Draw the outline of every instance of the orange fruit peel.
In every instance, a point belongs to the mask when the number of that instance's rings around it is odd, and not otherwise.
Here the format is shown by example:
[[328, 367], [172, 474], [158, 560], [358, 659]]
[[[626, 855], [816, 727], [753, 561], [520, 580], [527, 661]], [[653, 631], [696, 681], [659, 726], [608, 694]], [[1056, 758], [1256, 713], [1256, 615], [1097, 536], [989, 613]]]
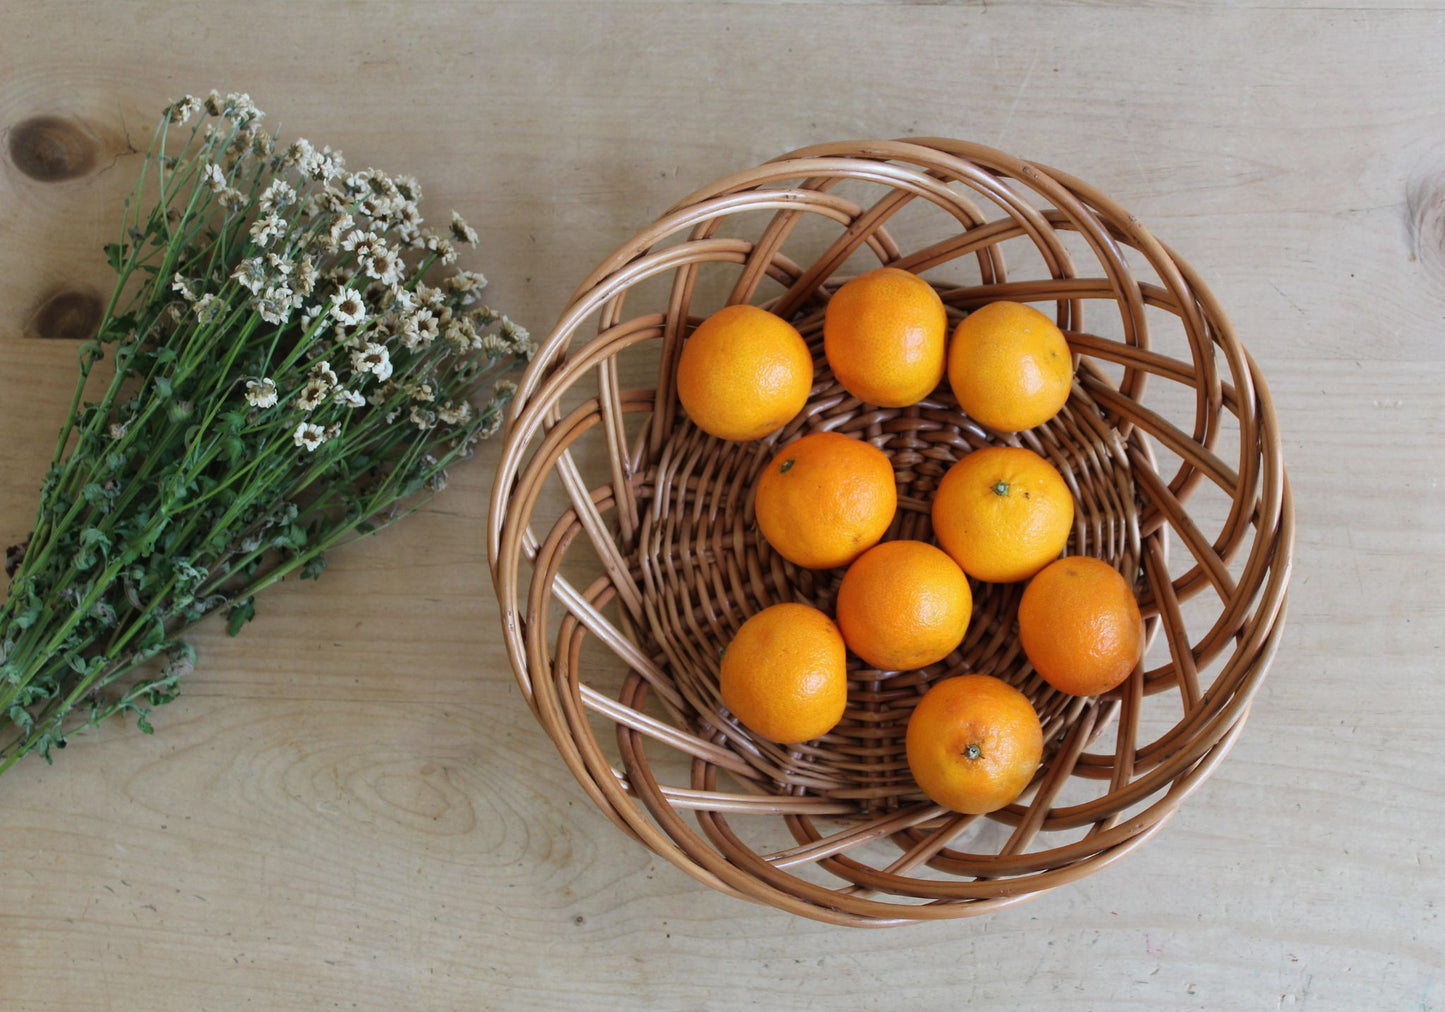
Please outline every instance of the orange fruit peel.
[[725, 649], [720, 663], [719, 686], [723, 703], [744, 726], [765, 739], [782, 744], [795, 744], [821, 737], [836, 726], [845, 712], [847, 695], [846, 650], [842, 636], [830, 618], [818, 609], [799, 603], [782, 603], [763, 609], [745, 621]]
[[963, 412], [984, 425], [999, 431], [1014, 432], [1032, 428], [1053, 418], [1066, 403], [1073, 381], [1073, 360], [1067, 343], [1057, 324], [1037, 310], [1017, 302], [999, 301], [982, 306], [958, 323], [949, 346], [947, 369], [950, 386]]
[[839, 587], [835, 607], [837, 623], [848, 647], [869, 665], [884, 671], [919, 669], [945, 659], [963, 640], [971, 618], [972, 596], [966, 575], [946, 553], [931, 544], [912, 540], [885, 541], [864, 552], [849, 566]]
[[943, 303], [931, 284], [911, 272], [884, 266], [847, 281], [833, 294], [826, 307], [824, 323], [824, 354], [836, 379], [852, 395], [865, 402], [884, 407], [902, 407], [917, 403], [936, 389], [944, 376], [948, 320]]
[[917, 784], [933, 802], [963, 814], [986, 814], [1011, 804], [1030, 784], [1042, 759], [1043, 735], [1038, 715], [1026, 695], [999, 679], [985, 674], [969, 674], [945, 679], [933, 685], [915, 707], [907, 727], [905, 743], [907, 762]]
[[896, 477], [889, 457], [870, 443], [834, 432], [816, 432], [787, 444], [773, 457], [757, 481], [754, 504], [757, 523], [764, 538], [781, 556], [804, 568], [824, 569], [847, 565], [882, 538], [892, 522], [897, 506]]
[[1125, 578], [1109, 563], [1087, 556], [1068, 556], [1051, 563], [1031, 579], [1020, 599], [1018, 610], [1019, 638], [1025, 654], [1041, 678], [1060, 691], [1076, 695], [1095, 696], [1116, 688], [1133, 672], [1143, 653], [1143, 623], [1135, 595]]
[[802, 336], [788, 321], [754, 305], [736, 304], [718, 311], [699, 324], [682, 346], [676, 373], [676, 389], [680, 401], [688, 416], [707, 433], [730, 441], [754, 441], [782, 427], [804, 408], [814, 379], [813, 358]]
[[1006, 583], [1028, 579], [1060, 554], [1067, 542], [1074, 520], [1074, 500], [1063, 478], [1047, 460], [1027, 448], [990, 446], [970, 452], [948, 470], [936, 490], [931, 507], [933, 527], [939, 543], [967, 574], [985, 582]]

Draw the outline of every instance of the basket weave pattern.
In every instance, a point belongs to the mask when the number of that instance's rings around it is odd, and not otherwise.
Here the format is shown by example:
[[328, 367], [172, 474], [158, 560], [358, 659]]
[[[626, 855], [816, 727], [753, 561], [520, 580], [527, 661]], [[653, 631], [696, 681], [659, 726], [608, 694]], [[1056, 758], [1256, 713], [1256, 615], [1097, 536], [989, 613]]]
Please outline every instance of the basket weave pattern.
[[[1094, 872], [1152, 836], [1230, 749], [1280, 638], [1294, 525], [1273, 410], [1263, 381], [1204, 282], [1114, 202], [1074, 177], [973, 144], [931, 139], [837, 144], [803, 150], [722, 180], [686, 198], [601, 264], [580, 286], [521, 383], [493, 491], [489, 549], [510, 660], [527, 702], [590, 797], [622, 830], [712, 887], [823, 921], [872, 926], [982, 913]], [[1058, 467], [1076, 498], [1076, 520], [1067, 551], [1106, 559], [1135, 584], [1151, 648], [1128, 682], [1104, 698], [1060, 695], [1034, 675], [1018, 644], [1014, 615], [1021, 586], [975, 585], [975, 610], [966, 641], [945, 661], [921, 671], [879, 672], [850, 657], [849, 709], [836, 731], [804, 746], [779, 746], [755, 738], [722, 707], [717, 684], [718, 654], [746, 617], [777, 601], [802, 600], [830, 611], [842, 570], [813, 572], [788, 564], [758, 536], [749, 491], [777, 446], [819, 428], [856, 434], [889, 454], [898, 480], [899, 511], [888, 537], [932, 540], [928, 503], [945, 470], [973, 448], [1002, 442], [1030, 446]], [[877, 263], [914, 270], [935, 284], [953, 321], [993, 299], [1017, 299], [1054, 314], [1080, 364], [1068, 404], [1054, 421], [1014, 437], [991, 432], [961, 414], [946, 387], [912, 408], [882, 409], [856, 401], [834, 381], [821, 352], [822, 310], [839, 283]], [[904, 727], [914, 704], [935, 680], [970, 670], [998, 675], [1033, 700], [1045, 727], [1045, 760], [1032, 786], [1014, 805], [985, 817], [957, 815], [930, 803], [913, 784], [904, 755]], [[779, 433], [755, 443], [729, 444], [696, 430], [677, 406], [673, 371], [688, 331], [723, 302], [757, 302], [794, 321], [814, 352], [817, 376], [807, 409]], [[626, 385], [639, 367], [648, 386]]]

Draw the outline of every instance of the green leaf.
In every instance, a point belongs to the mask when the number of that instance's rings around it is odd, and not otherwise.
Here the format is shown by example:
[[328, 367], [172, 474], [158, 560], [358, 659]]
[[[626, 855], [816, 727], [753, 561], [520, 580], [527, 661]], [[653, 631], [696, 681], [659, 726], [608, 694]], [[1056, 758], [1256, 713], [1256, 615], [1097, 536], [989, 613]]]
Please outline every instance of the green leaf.
[[318, 579], [327, 566], [327, 558], [325, 553], [319, 553], [314, 556], [301, 568], [300, 579]]
[[43, 602], [33, 593], [26, 599], [25, 606], [14, 618], [15, 626], [21, 630], [29, 629], [38, 621], [44, 611]]
[[255, 617], [254, 599], [249, 597], [235, 604], [227, 612], [227, 631], [230, 636], [236, 636], [244, 625]]
[[73, 653], [66, 655], [65, 660], [68, 666], [83, 677], [88, 677], [98, 672], [104, 667], [106, 660], [104, 656], [97, 656], [89, 658], [83, 658]]

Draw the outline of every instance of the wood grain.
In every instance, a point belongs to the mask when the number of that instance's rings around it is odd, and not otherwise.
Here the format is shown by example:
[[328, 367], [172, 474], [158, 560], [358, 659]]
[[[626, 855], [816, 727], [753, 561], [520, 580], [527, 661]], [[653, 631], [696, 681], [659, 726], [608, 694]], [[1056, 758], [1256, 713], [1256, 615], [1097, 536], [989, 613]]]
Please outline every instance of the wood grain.
[[[1439, 211], [1445, 156], [1439, 6], [913, 4], [384, 4], [0, 3], [0, 541], [22, 538], [74, 377], [75, 341], [37, 339], [37, 312], [59, 292], [109, 292], [103, 254], [155, 113], [178, 93], [246, 89], [286, 132], [343, 148], [352, 163], [417, 174], [433, 217], [454, 206], [481, 228], [492, 301], [540, 334], [595, 262], [679, 197], [725, 173], [818, 140], [919, 133], [968, 137], [1066, 168], [1116, 197], [1208, 277], [1265, 372], [1280, 410], [1300, 525], [1287, 639], [1234, 754], [1156, 839], [1101, 875], [981, 920], [852, 933], [766, 911], [710, 891], [638, 848], [590, 806], [519, 699], [501, 651], [482, 535], [495, 446], [484, 446], [428, 512], [338, 558], [319, 584], [275, 587], [241, 637], [200, 630], [201, 666], [149, 738], [120, 724], [74, 741], [53, 767], [25, 762], [0, 781], [0, 989], [6, 1009], [895, 1007], [1438, 1008], [1445, 994], [1442, 745], [1445, 539], [1441, 498], [1445, 291]], [[51, 116], [95, 138], [87, 172], [46, 182], [10, 157], [17, 125]]]

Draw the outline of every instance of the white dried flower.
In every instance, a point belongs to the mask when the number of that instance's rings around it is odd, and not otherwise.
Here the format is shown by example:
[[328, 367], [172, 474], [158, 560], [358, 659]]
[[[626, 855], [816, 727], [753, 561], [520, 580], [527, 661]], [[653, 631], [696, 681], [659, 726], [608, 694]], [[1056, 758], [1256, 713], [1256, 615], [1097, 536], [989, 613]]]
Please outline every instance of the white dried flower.
[[258, 203], [262, 211], [269, 212], [288, 206], [295, 201], [296, 195], [294, 188], [283, 179], [276, 178], [268, 185], [259, 198]]
[[267, 283], [268, 275], [265, 262], [259, 257], [243, 259], [230, 277], [255, 294], [260, 293]]
[[407, 383], [403, 389], [408, 396], [415, 401], [422, 402], [431, 402], [435, 400], [435, 393], [430, 383]]
[[517, 391], [517, 386], [515, 382], [503, 379], [494, 384], [493, 389], [494, 396], [498, 399], [504, 401], [510, 401], [515, 395]]
[[307, 381], [296, 401], [298, 407], [303, 411], [310, 412], [323, 403], [329, 394], [330, 388], [325, 381], [317, 377], [313, 377]]
[[466, 401], [447, 403], [438, 408], [438, 418], [447, 425], [458, 425], [463, 424], [471, 418], [473, 413], [472, 405]]
[[315, 451], [327, 438], [326, 430], [315, 424], [301, 421], [297, 426], [292, 435], [294, 445], [305, 448], [309, 452]]
[[536, 351], [536, 345], [525, 328], [504, 317], [499, 328], [502, 335], [509, 343], [512, 353], [525, 361], [530, 361]]
[[370, 191], [370, 184], [373, 170], [369, 168], [345, 174], [342, 180], [342, 184], [349, 193], [357, 195]]
[[481, 340], [479, 350], [489, 358], [494, 360], [502, 358], [513, 353], [510, 345], [500, 334], [488, 333]]
[[283, 278], [289, 276], [294, 269], [295, 265], [291, 262], [283, 257], [273, 252], [266, 254], [266, 260], [268, 265], [276, 275]]
[[196, 302], [197, 296], [191, 287], [193, 282], [185, 278], [181, 274], [175, 273], [171, 287], [172, 290], [178, 292], [187, 302]]
[[205, 293], [197, 302], [194, 307], [197, 318], [202, 324], [211, 322], [219, 313], [225, 304], [213, 293]]
[[438, 321], [429, 309], [422, 308], [404, 319], [401, 334], [401, 340], [406, 349], [414, 351], [429, 346], [440, 333]]
[[[436, 491], [444, 490], [447, 486], [448, 482], [448, 473], [444, 470], [438, 470], [429, 478], [427, 483], [428, 487]], [[425, 459], [427, 464], [434, 467], [437, 462], [433, 455], [428, 454]]]
[[203, 179], [207, 186], [214, 192], [218, 194], [226, 190], [228, 186], [225, 173], [219, 165], [213, 162], [207, 162], [203, 170]]
[[387, 247], [383, 238], [373, 231], [356, 229], [349, 233], [341, 243], [341, 249], [356, 253], [359, 262], [364, 262], [386, 251]]
[[278, 399], [276, 386], [273, 380], [266, 378], [258, 380], [252, 379], [247, 381], [245, 399], [251, 406], [264, 409], [275, 405]]
[[[220, 114], [239, 125], [243, 125], [252, 121], [261, 119], [265, 114], [258, 109], [247, 93], [233, 93], [227, 95], [221, 106]], [[212, 105], [208, 99], [208, 108]]]
[[392, 250], [383, 247], [381, 251], [360, 261], [361, 265], [368, 276], [388, 285], [394, 284], [400, 280], [402, 263], [399, 255]]
[[453, 210], [451, 219], [450, 230], [453, 237], [474, 247], [479, 243], [479, 235], [462, 217], [459, 213]]
[[223, 209], [232, 212], [243, 210], [247, 205], [247, 197], [235, 188], [227, 187], [218, 193], [218, 201]]
[[344, 169], [344, 159], [340, 152], [335, 152], [327, 145], [319, 151], [315, 151], [310, 159], [303, 163], [302, 168], [315, 179], [323, 181], [330, 181], [340, 175]]
[[335, 400], [344, 406], [350, 408], [359, 408], [366, 404], [366, 398], [358, 392], [348, 389], [343, 388], [336, 391], [333, 396]]
[[129, 426], [129, 421], [122, 423], [111, 423], [109, 427], [109, 434], [112, 441], [118, 441], [123, 438]]
[[253, 301], [253, 305], [265, 322], [277, 325], [284, 324], [289, 317], [296, 297], [290, 288], [282, 282], [268, 287], [263, 295]]
[[421, 185], [415, 177], [408, 174], [399, 174], [390, 178], [396, 188], [397, 193], [413, 206], [421, 199], [422, 193]]
[[419, 429], [428, 430], [435, 426], [437, 417], [435, 412], [413, 405], [410, 410], [409, 418]]
[[481, 347], [481, 336], [472, 321], [466, 317], [461, 317], [454, 320], [445, 330], [444, 337], [457, 351], [462, 352], [477, 350]]
[[259, 158], [264, 158], [270, 155], [274, 148], [274, 139], [270, 134], [253, 126], [248, 129], [247, 134], [250, 150]]
[[375, 221], [384, 221], [391, 215], [393, 204], [391, 199], [381, 194], [372, 194], [362, 198], [358, 204], [358, 208], [361, 212]]
[[416, 311], [417, 307], [415, 296], [401, 282], [401, 278], [389, 282], [387, 304], [399, 321]]
[[530, 335], [526, 329], [507, 318], [503, 318], [499, 330], [514, 345], [519, 346], [529, 340]]
[[298, 152], [297, 166], [300, 172], [316, 180], [322, 180], [329, 178], [326, 174], [324, 167], [325, 157], [311, 145], [306, 144], [304, 149]]
[[202, 110], [202, 102], [194, 96], [188, 94], [167, 108], [166, 114], [173, 122], [177, 122], [183, 125], [189, 122], [190, 118]]
[[299, 166], [314, 155], [314, 149], [308, 140], [304, 138], [298, 138], [289, 145], [282, 157], [282, 164], [287, 167], [295, 167]]
[[329, 309], [330, 315], [343, 325], [350, 326], [358, 326], [367, 319], [367, 309], [364, 302], [359, 294], [353, 290], [344, 289], [333, 296]]
[[352, 352], [352, 364], [355, 371], [372, 373], [380, 380], [385, 381], [391, 376], [393, 368], [387, 349], [382, 345], [373, 342], [369, 342]]
[[439, 314], [446, 304], [446, 294], [442, 289], [433, 287], [423, 282], [418, 282], [415, 288], [415, 295], [418, 303]]
[[480, 273], [468, 271], [458, 271], [457, 273], [445, 279], [442, 286], [456, 294], [465, 294], [479, 291], [487, 285], [487, 279]]
[[255, 220], [251, 227], [250, 234], [254, 242], [264, 247], [283, 234], [286, 228], [286, 222], [274, 213], [268, 213]]
[[339, 381], [337, 375], [328, 362], [322, 361], [315, 364], [311, 371], [311, 378], [325, 383], [328, 389], [337, 386]]
[[296, 276], [294, 282], [296, 289], [304, 295], [309, 295], [313, 292], [318, 276], [316, 267], [311, 257], [308, 255], [303, 257], [296, 271]]

